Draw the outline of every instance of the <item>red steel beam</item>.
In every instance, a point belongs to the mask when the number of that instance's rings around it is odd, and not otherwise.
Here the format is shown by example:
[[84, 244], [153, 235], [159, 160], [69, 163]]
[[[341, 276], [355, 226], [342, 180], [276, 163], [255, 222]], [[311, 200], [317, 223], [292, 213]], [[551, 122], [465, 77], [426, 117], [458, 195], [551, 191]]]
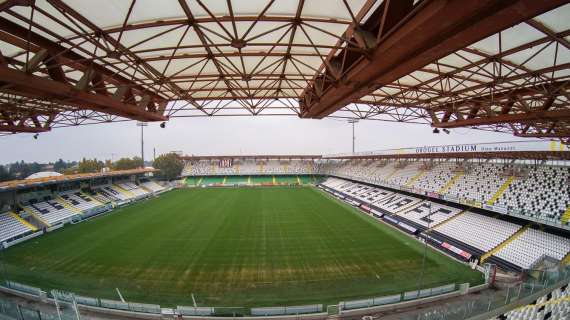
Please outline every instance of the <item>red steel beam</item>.
[[433, 123], [432, 126], [439, 128], [452, 128], [472, 126], [488, 125], [506, 123], [522, 123], [531, 121], [564, 120], [570, 120], [570, 110], [558, 110], [554, 111], [536, 111], [527, 113], [511, 114], [498, 115], [490, 117], [483, 117], [470, 119], [458, 120], [447, 122]]
[[514, 135], [518, 137], [542, 138], [565, 138], [570, 137], [570, 132], [556, 132], [552, 133], [515, 133]]
[[158, 101], [162, 98], [154, 92], [120, 75], [115, 71], [109, 69], [104, 65], [91, 61], [91, 58], [87, 58], [79, 54], [32, 31], [31, 32], [25, 28], [3, 17], [0, 17], [0, 30], [5, 31], [0, 34], [0, 39], [24, 50], [29, 50], [35, 52], [45, 48], [52, 56], [56, 56], [61, 59], [63, 64], [82, 71], [92, 68], [103, 75], [105, 81], [113, 83], [119, 86], [128, 86], [144, 94], [155, 96]]
[[542, 1], [530, 0], [502, 1], [497, 0], [461, 1], [431, 0], [426, 1], [408, 15], [400, 25], [381, 39], [379, 43], [368, 56], [368, 59], [361, 58], [351, 66], [342, 79], [323, 93], [315, 102], [303, 107], [303, 118], [322, 118], [338, 110], [381, 86], [386, 85], [422, 67], [495, 33], [567, 3], [569, 0], [546, 0]]
[[38, 133], [47, 132], [51, 130], [51, 128], [26, 126], [20, 125], [4, 125], [0, 124], [0, 132], [4, 132], [23, 133]]
[[555, 82], [535, 84], [527, 86], [514, 88], [492, 94], [474, 96], [464, 99], [458, 100], [452, 103], [447, 103], [436, 106], [430, 107], [430, 111], [444, 111], [450, 109], [476, 104], [485, 104], [483, 103], [491, 104], [496, 101], [515, 99], [518, 97], [532, 96], [553, 97], [563, 94], [564, 89], [570, 82], [568, 81], [557, 81]]
[[4, 66], [0, 66], [0, 82], [14, 86], [11, 90], [19, 90], [23, 88], [26, 91], [30, 90], [62, 102], [62, 104], [74, 105], [81, 109], [89, 109], [141, 121], [164, 121], [168, 118], [160, 114], [150, 112], [141, 107], [135, 105], [124, 103], [109, 96], [82, 91], [68, 84], [63, 83], [27, 74], [25, 72], [14, 70]]

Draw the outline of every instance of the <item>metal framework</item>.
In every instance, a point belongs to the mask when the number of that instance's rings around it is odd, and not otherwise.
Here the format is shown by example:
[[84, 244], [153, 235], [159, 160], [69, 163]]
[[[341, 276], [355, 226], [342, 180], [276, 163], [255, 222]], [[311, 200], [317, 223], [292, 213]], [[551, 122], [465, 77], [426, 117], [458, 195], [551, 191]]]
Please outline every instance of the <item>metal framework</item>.
[[439, 128], [474, 127], [487, 130], [510, 132], [518, 136], [552, 138], [570, 141], [569, 81], [570, 77], [570, 0], [456, 1], [432, 0], [334, 0], [324, 2], [312, 0], [235, 0], [217, 1], [195, 0], [129, 0], [122, 1], [6, 0], [0, 4], [0, 132], [41, 132], [60, 127], [130, 120], [159, 121], [182, 117], [290, 115], [308, 118], [332, 117], [432, 124]]

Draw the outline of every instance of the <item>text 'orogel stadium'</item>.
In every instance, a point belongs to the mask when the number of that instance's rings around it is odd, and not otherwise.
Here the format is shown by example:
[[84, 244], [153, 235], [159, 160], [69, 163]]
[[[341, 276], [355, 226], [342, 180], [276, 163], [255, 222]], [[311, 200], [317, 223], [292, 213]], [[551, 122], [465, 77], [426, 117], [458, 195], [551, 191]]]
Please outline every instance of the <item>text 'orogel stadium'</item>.
[[[178, 181], [157, 181], [152, 168], [66, 176], [50, 176], [0, 183], [2, 260], [3, 279], [0, 310], [13, 317], [27, 319], [23, 311], [50, 317], [50, 303], [55, 303], [63, 317], [88, 312], [102, 319], [122, 314], [131, 317], [290, 316], [315, 318], [367, 316], [394, 319], [484, 318], [513, 319], [564, 319], [570, 309], [567, 286], [570, 278], [567, 267], [570, 260], [570, 200], [568, 154], [561, 145], [542, 142], [522, 143], [479, 145], [439, 153], [437, 148], [415, 148], [336, 155], [292, 155], [178, 156], [185, 163]], [[33, 306], [23, 306], [10, 296], [29, 300]]]

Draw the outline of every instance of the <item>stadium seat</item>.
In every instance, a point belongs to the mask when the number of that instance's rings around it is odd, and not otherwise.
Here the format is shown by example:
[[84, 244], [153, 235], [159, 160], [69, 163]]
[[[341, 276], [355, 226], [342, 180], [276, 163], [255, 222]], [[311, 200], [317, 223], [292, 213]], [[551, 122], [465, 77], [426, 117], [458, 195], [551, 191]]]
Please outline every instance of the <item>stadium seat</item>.
[[0, 242], [3, 242], [19, 236], [28, 233], [32, 230], [10, 214], [11, 213], [2, 213], [0, 216]]
[[530, 269], [532, 265], [545, 257], [550, 257], [560, 261], [570, 252], [570, 240], [559, 236], [530, 228], [523, 232], [520, 236], [515, 239], [495, 254], [495, 256], [512, 263], [524, 269]]
[[521, 226], [516, 224], [467, 211], [455, 218], [447, 222], [436, 227], [434, 230], [485, 252], [489, 251], [513, 235]]

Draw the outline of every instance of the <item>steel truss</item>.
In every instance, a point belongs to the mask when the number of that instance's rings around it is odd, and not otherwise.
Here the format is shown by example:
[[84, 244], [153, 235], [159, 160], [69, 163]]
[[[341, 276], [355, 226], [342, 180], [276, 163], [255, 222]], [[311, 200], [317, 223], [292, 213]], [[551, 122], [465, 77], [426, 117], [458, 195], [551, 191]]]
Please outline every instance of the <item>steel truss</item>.
[[[309, 118], [333, 117], [430, 124], [439, 128], [474, 127], [486, 130], [509, 132], [521, 137], [570, 138], [569, 80], [570, 74], [570, 26], [557, 24], [552, 28], [544, 12], [568, 14], [568, 0], [474, 1], [470, 2], [430, 0], [387, 0], [329, 1], [325, 9], [305, 0], [284, 3], [278, 0], [250, 1], [261, 4], [253, 9], [238, 1], [171, 0], [162, 2], [155, 15], [144, 8], [143, 0], [110, 5], [111, 1], [97, 1], [100, 7], [76, 7], [61, 0], [6, 0], [0, 6], [0, 132], [41, 132], [60, 127], [131, 120], [158, 121], [181, 117], [288, 115]], [[514, 34], [508, 30], [522, 27], [533, 30], [533, 37], [521, 37], [515, 46], [505, 47]], [[93, 10], [112, 10], [108, 15], [119, 18], [108, 23]], [[328, 9], [336, 16], [318, 15]], [[162, 10], [170, 12], [169, 16], [161, 15]]]

